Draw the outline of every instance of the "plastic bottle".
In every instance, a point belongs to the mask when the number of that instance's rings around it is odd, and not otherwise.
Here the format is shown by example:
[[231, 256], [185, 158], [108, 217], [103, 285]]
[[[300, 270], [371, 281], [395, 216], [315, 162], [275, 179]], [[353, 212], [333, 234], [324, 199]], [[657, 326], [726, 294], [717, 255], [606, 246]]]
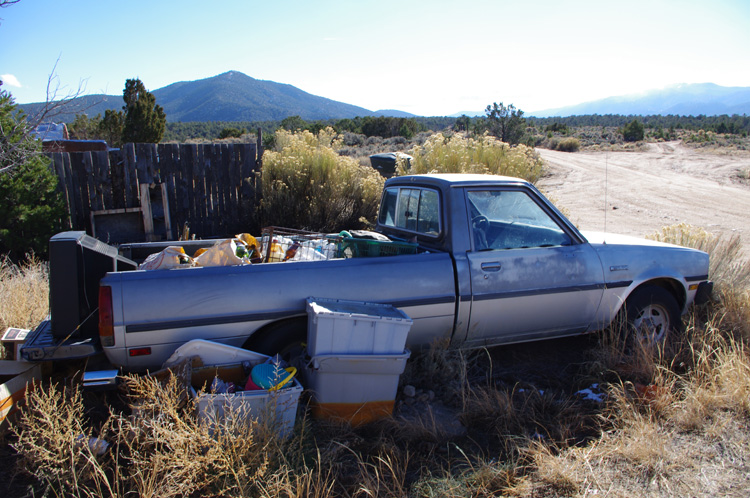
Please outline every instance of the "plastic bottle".
[[296, 254], [301, 244], [297, 241], [295, 241], [286, 251], [284, 256], [283, 261], [286, 261], [292, 259]]

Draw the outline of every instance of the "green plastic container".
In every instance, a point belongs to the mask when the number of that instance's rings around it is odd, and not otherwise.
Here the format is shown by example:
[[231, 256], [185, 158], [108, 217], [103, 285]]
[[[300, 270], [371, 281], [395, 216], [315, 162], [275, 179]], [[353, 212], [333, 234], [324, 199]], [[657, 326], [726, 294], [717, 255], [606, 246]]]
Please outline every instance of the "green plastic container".
[[416, 254], [418, 249], [418, 244], [405, 242], [389, 241], [383, 241], [360, 238], [345, 238], [341, 243], [341, 252], [343, 257], [377, 257]]

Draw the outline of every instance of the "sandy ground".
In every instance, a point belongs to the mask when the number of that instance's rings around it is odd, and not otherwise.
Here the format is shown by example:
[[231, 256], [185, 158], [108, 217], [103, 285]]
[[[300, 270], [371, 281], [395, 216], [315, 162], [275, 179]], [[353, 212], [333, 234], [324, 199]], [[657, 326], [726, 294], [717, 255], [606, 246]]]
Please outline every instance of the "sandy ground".
[[549, 174], [537, 184], [570, 218], [581, 229], [643, 236], [659, 232], [662, 227], [682, 222], [701, 227], [715, 234], [725, 236], [736, 233], [742, 237], [746, 255], [750, 255], [750, 181], [746, 177], [750, 171], [750, 151], [714, 151], [690, 148], [677, 141], [647, 145], [646, 151], [632, 152], [586, 152], [570, 153], [537, 149], [547, 164]]

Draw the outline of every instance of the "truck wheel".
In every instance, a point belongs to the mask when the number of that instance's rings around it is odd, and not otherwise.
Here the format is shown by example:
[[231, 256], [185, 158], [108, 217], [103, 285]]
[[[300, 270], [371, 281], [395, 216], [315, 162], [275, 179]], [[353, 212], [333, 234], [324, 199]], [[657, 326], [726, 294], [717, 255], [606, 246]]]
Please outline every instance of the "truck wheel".
[[303, 356], [307, 340], [307, 318], [295, 318], [276, 323], [249, 338], [242, 347], [246, 349], [271, 356], [278, 354], [289, 364], [298, 368], [304, 360]]
[[680, 309], [676, 299], [671, 293], [663, 288], [655, 286], [648, 286], [636, 290], [626, 301], [626, 315], [629, 335], [642, 343], [658, 344], [663, 343], [669, 333], [679, 331], [682, 325]]

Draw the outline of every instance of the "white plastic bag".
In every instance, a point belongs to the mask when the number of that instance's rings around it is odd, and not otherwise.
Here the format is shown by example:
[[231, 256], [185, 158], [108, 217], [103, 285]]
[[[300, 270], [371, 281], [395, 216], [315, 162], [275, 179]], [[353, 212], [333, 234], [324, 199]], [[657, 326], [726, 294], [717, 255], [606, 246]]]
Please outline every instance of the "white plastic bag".
[[219, 241], [196, 257], [194, 259], [196, 266], [208, 267], [213, 266], [229, 266], [234, 265], [249, 264], [250, 260], [245, 257], [237, 257], [237, 249], [238, 245], [246, 246], [240, 239], [225, 239]]
[[193, 266], [193, 259], [187, 255], [182, 247], [178, 246], [169, 246], [158, 253], [149, 255], [144, 262], [139, 265], [139, 270], [148, 270], [167, 269]]

